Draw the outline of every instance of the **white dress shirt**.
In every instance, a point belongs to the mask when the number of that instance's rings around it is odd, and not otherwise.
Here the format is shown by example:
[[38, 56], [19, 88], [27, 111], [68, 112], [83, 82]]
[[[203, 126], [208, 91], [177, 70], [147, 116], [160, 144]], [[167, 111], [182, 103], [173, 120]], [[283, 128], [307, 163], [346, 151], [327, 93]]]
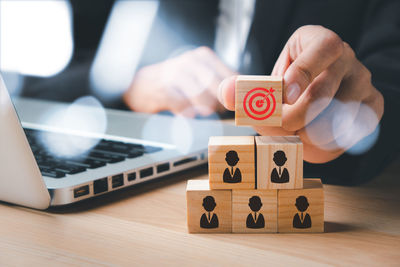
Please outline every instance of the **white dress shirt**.
[[217, 54], [222, 60], [226, 64], [233, 69], [237, 71], [240, 66], [241, 60], [247, 41], [254, 14], [255, 4], [255, 0], [220, 0], [219, 11], [220, 13], [217, 20], [217, 25], [215, 43], [215, 50]]

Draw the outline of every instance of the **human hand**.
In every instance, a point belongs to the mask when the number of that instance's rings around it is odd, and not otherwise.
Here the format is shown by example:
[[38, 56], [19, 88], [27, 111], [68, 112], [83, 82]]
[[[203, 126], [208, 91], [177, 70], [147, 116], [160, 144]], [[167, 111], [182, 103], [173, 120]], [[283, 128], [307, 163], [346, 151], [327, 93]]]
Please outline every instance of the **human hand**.
[[162, 111], [170, 111], [175, 114], [180, 114], [189, 117], [193, 117], [197, 115], [206, 116], [210, 115], [214, 112], [223, 111], [224, 109], [217, 99], [217, 94], [218, 86], [223, 79], [236, 73], [227, 68], [211, 49], [206, 47], [201, 47], [196, 49], [186, 52], [179, 56], [172, 58], [160, 63], [144, 67], [138, 71], [130, 87], [124, 95], [124, 100], [131, 109], [139, 112], [156, 113]]
[[[371, 84], [371, 73], [356, 57], [352, 48], [333, 32], [321, 26], [305, 26], [298, 29], [290, 38], [283, 49], [272, 71], [272, 75], [283, 76], [284, 84], [283, 96], [282, 127], [253, 127], [260, 135], [299, 135], [304, 145], [304, 160], [314, 163], [324, 163], [335, 159], [362, 139], [374, 131], [383, 115], [384, 107], [383, 95]], [[235, 77], [230, 77], [221, 83], [219, 96], [222, 104], [229, 110], [234, 110]]]

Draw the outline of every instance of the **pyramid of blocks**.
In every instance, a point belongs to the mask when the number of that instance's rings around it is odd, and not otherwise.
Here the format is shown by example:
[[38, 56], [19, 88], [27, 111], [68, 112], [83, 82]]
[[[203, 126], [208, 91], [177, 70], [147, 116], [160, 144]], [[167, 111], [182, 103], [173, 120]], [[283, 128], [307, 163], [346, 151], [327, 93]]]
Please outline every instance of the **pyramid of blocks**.
[[[188, 232], [193, 233], [221, 233], [232, 232], [236, 233], [313, 232], [324, 232], [324, 198], [323, 187], [320, 179], [303, 179], [303, 144], [298, 136], [210, 136], [208, 148], [209, 180], [189, 180], [187, 184], [187, 212]], [[236, 125], [281, 126], [282, 96], [282, 78], [270, 76], [239, 76], [236, 81], [236, 88], [235, 119]]]

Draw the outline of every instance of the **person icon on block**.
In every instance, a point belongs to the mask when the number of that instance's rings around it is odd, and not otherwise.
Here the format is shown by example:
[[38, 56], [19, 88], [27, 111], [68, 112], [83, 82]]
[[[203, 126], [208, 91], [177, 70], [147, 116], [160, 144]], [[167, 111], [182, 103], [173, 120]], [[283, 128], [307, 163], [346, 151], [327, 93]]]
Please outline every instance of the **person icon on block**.
[[265, 226], [265, 222], [263, 214], [259, 213], [259, 211], [263, 205], [259, 196], [252, 196], [249, 200], [249, 204], [248, 204], [250, 208], [254, 213], [255, 214], [251, 213], [247, 216], [246, 225], [247, 228], [257, 229], [264, 228]]
[[218, 228], [219, 226], [218, 216], [214, 213], [212, 212], [215, 208], [216, 207], [216, 203], [214, 197], [210, 196], [207, 196], [203, 198], [203, 203], [202, 205], [207, 212], [202, 214], [200, 221], [200, 227], [210, 229], [214, 228]]
[[225, 159], [227, 163], [230, 167], [226, 168], [223, 174], [223, 182], [228, 183], [239, 183], [242, 181], [242, 177], [241, 172], [239, 168], [234, 169], [234, 165], [235, 167], [239, 161], [239, 159], [238, 155], [236, 151], [231, 150], [226, 153], [226, 157]]
[[309, 214], [305, 212], [309, 206], [308, 199], [304, 196], [300, 196], [296, 199], [296, 203], [295, 205], [300, 213], [296, 213], [293, 219], [293, 227], [303, 229], [307, 228], [311, 228], [312, 224], [310, 215]]
[[285, 154], [283, 150], [279, 150], [274, 153], [274, 157], [273, 160], [278, 167], [278, 169], [274, 168], [271, 173], [271, 182], [276, 183], [288, 183], [289, 181], [289, 173], [286, 167], [282, 169], [282, 166], [286, 163], [287, 159]]

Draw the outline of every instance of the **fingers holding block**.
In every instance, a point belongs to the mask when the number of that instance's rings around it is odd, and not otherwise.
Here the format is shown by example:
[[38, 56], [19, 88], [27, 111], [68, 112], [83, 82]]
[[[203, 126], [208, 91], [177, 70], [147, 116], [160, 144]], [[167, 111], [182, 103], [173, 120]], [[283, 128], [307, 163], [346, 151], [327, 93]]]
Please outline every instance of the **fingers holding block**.
[[256, 233], [277, 232], [277, 190], [232, 190], [232, 231], [239, 233]]
[[273, 76], [242, 75], [237, 77], [235, 88], [235, 125], [261, 126], [282, 126], [282, 78], [283, 77]]
[[291, 189], [302, 188], [303, 184], [303, 145], [299, 137], [295, 136], [256, 136], [255, 138], [257, 155], [257, 189]]
[[232, 211], [231, 190], [210, 190], [208, 180], [189, 180], [187, 184], [186, 194], [187, 202], [187, 217], [188, 231], [191, 233], [218, 233], [231, 232], [232, 228]]
[[209, 181], [211, 189], [255, 189], [255, 145], [253, 136], [216, 136], [214, 137], [210, 137], [208, 149], [209, 165]]
[[324, 232], [324, 199], [323, 186], [320, 179], [304, 179], [304, 185], [303, 189], [293, 189], [295, 190], [286, 189], [278, 190], [278, 232]]

